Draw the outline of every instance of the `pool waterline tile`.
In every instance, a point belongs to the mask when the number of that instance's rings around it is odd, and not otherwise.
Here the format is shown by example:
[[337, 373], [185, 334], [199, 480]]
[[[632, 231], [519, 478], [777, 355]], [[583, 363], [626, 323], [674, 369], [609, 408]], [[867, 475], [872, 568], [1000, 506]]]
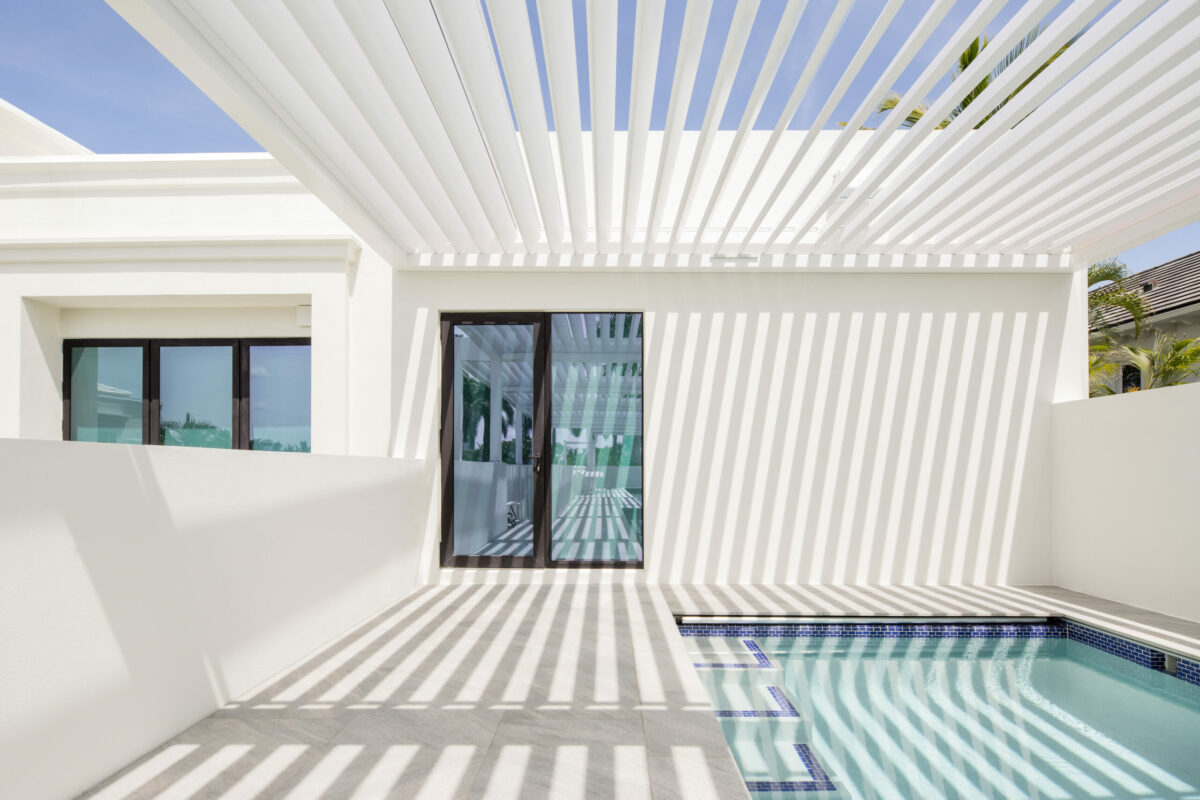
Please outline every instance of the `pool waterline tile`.
[[1188, 683], [1200, 686], [1200, 662], [1179, 658], [1176, 664], [1176, 677]]
[[[1067, 639], [1078, 642], [1155, 671], [1165, 672], [1166, 659], [1163, 651], [1067, 618], [1057, 618], [1045, 623], [993, 623], [928, 622], [866, 623], [838, 622], [710, 624], [702, 623], [679, 624], [678, 628], [683, 638], [741, 638], [749, 650], [752, 644], [750, 637], [765, 638], [788, 638], [903, 639], [924, 638], [943, 639]], [[1181, 658], [1182, 674], [1177, 671], [1176, 677], [1200, 686], [1200, 667], [1197, 662]], [[746, 669], [762, 665], [760, 660], [759, 665], [741, 664], [695, 664], [700, 668]]]
[[812, 778], [808, 780], [788, 780], [780, 781], [746, 780], [747, 789], [753, 792], [800, 792], [835, 791], [837, 787], [828, 776], [808, 745], [804, 743], [796, 743], [792, 746]]

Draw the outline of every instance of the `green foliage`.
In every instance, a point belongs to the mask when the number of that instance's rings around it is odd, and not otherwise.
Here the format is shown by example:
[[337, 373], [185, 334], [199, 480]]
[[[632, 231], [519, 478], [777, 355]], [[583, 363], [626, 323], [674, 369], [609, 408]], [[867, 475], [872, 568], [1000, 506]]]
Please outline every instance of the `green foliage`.
[[301, 440], [299, 443], [293, 444], [281, 442], [277, 440], [266, 438], [256, 438], [250, 440], [250, 449], [258, 451], [291, 452], [298, 452], [307, 453], [311, 451], [310, 443], [306, 440]]
[[[1116, 312], [1123, 311], [1131, 315], [1134, 325], [1135, 335], [1140, 335], [1149, 311], [1149, 306], [1143, 293], [1137, 289], [1126, 289], [1124, 283], [1129, 276], [1126, 265], [1118, 259], [1113, 258], [1090, 265], [1087, 272], [1088, 298], [1088, 325], [1093, 337], [1111, 340], [1112, 332], [1108, 321]], [[1111, 285], [1098, 291], [1091, 291], [1097, 286], [1111, 281]]]
[[1117, 359], [1120, 363], [1132, 365], [1141, 371], [1143, 390], [1182, 384], [1200, 377], [1200, 338], [1181, 338], [1159, 333], [1151, 349], [1131, 345], [1116, 347]]
[[[462, 416], [463, 422], [461, 432], [463, 439], [462, 458], [466, 461], [486, 462], [490, 460], [490, 386], [485, 382], [475, 379], [464, 373], [462, 377]], [[475, 444], [481, 419], [483, 424], [483, 434], [481, 446], [476, 449]]]
[[232, 448], [232, 432], [213, 423], [193, 417], [190, 412], [185, 412], [185, 419], [182, 421], [167, 419], [160, 420], [160, 443], [166, 445], [215, 448]]
[[[1117, 346], [1116, 337], [1108, 321], [1117, 312], [1127, 312], [1132, 319], [1136, 336], [1141, 334], [1150, 308], [1141, 290], [1124, 288], [1124, 283], [1129, 276], [1126, 265], [1115, 258], [1089, 265], [1087, 276], [1088, 296], [1089, 357], [1089, 393], [1092, 397], [1116, 394], [1115, 379], [1119, 379], [1122, 366], [1129, 363], [1125, 350]], [[1097, 291], [1090, 291], [1105, 283], [1112, 284]]]
[[1115, 357], [1111, 343], [1106, 340], [1091, 343], [1089, 347], [1089, 396], [1094, 397], [1111, 395], [1116, 393], [1113, 387], [1113, 380], [1120, 375], [1122, 365]]
[[[1000, 60], [991, 72], [985, 75], [936, 126], [937, 129], [944, 129], [982, 95], [992, 82], [1014, 63], [1019, 56], [1035, 42], [1041, 32], [1040, 26], [1033, 30]], [[972, 41], [960, 55], [950, 74], [951, 84], [960, 77], [987, 48], [989, 40], [986, 34], [981, 34]], [[1073, 39], [1065, 44], [1052, 56], [985, 115], [975, 127], [981, 127], [1039, 75], [1073, 43]], [[901, 127], [912, 128], [928, 113], [929, 103], [925, 102], [908, 111]], [[877, 106], [877, 113], [887, 113], [897, 108], [902, 99], [897, 93], [889, 93]]]
[[[463, 409], [462, 414], [463, 460], [480, 462], [491, 461], [491, 387], [487, 382], [475, 379], [464, 372], [463, 377]], [[507, 399], [502, 397], [500, 419], [501, 439], [500, 462], [515, 464], [517, 443], [515, 437], [516, 407]], [[523, 415], [521, 430], [522, 464], [530, 464], [533, 456], [533, 423], [530, 415]], [[483, 436], [479, 448], [475, 446], [482, 421]]]

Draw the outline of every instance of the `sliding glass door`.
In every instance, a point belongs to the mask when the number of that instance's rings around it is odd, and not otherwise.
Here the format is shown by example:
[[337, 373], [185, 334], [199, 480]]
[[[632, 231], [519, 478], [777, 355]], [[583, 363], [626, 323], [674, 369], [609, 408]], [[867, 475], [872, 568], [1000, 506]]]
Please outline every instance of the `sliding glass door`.
[[496, 563], [531, 565], [535, 562], [535, 527], [540, 523], [539, 484], [542, 442], [535, 433], [537, 401], [541, 400], [540, 371], [535, 355], [544, 333], [540, 315], [516, 315], [481, 317], [457, 315], [443, 318], [444, 357], [442, 450], [444, 475], [443, 520], [443, 557], [461, 565]]
[[627, 313], [551, 314], [551, 440], [550, 496], [552, 525], [550, 559], [556, 562], [642, 562], [642, 360], [641, 315]]
[[443, 564], [455, 566], [640, 566], [642, 559], [642, 316], [636, 313], [535, 314], [445, 314], [442, 319], [443, 357], [442, 455], [443, 475]]

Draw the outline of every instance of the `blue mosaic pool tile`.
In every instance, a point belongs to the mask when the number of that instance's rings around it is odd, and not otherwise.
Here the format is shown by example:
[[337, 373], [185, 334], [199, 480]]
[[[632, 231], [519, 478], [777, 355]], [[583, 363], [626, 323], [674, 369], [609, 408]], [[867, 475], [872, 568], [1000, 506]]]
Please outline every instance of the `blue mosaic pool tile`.
[[1026, 623], [896, 623], [798, 623], [776, 624], [688, 624], [678, 626], [682, 636], [692, 638], [758, 637], [763, 638], [989, 638], [1005, 639], [1016, 638], [1066, 638], [1067, 634], [1064, 628], [1058, 624]]
[[1165, 670], [1165, 656], [1162, 652], [1141, 644], [1085, 626], [1070, 620], [1063, 620], [1062, 624], [1071, 639], [1148, 668], [1159, 671]]
[[742, 643], [755, 659], [755, 663], [715, 662], [698, 662], [693, 664], [694, 667], [702, 669], [772, 669], [773, 665], [769, 658], [752, 639], [743, 639]]
[[755, 792], [793, 792], [832, 791], [836, 789], [835, 785], [829, 778], [807, 744], [797, 743], [793, 746], [812, 779], [801, 781], [792, 780], [784, 781], [746, 781], [747, 789]]
[[1176, 668], [1176, 677], [1189, 683], [1200, 686], [1200, 662], [1193, 661], [1186, 659], [1178, 658]]
[[[680, 624], [679, 629], [682, 636], [690, 638], [740, 637], [756, 659], [756, 664], [696, 664], [697, 667], [736, 669], [770, 668], [769, 658], [750, 640], [742, 637], [779, 638], [909, 638], [1071, 639], [1149, 669], [1162, 672], [1166, 669], [1166, 655], [1155, 648], [1066, 619], [1058, 619], [1047, 623], [790, 623], [768, 624]], [[1200, 662], [1181, 658], [1177, 662], [1176, 678], [1200, 686]]]
[[780, 708], [777, 710], [773, 709], [765, 710], [715, 710], [714, 714], [718, 717], [725, 718], [796, 718], [801, 716], [790, 700], [778, 686], [770, 686], [766, 689], [773, 699]]

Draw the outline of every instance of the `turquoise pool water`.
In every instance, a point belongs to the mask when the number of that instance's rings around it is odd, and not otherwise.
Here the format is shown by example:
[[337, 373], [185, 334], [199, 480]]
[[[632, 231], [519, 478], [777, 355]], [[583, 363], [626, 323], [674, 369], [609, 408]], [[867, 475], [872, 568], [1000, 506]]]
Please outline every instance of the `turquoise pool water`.
[[776, 638], [742, 636], [686, 639], [738, 764], [754, 797], [1009, 800], [1015, 798], [1139, 798], [1200, 799], [1200, 687], [1066, 638]]

